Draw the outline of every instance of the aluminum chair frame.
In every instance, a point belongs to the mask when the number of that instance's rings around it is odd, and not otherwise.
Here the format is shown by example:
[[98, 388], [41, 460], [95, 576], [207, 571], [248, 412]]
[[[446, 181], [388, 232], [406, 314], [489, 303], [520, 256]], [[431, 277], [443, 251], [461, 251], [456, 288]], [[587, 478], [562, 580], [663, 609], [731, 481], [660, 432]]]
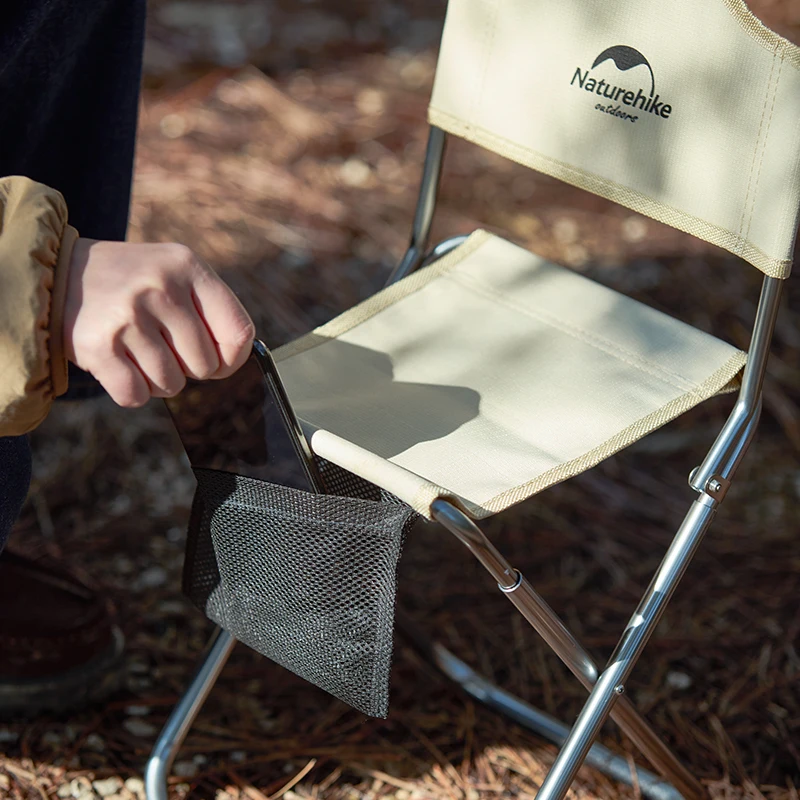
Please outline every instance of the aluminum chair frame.
[[[418, 630], [401, 610], [398, 614], [398, 627], [436, 667], [476, 699], [562, 747], [536, 796], [541, 800], [562, 800], [584, 761], [623, 782], [633, 782], [628, 761], [594, 742], [609, 715], [668, 782], [637, 766], [636, 778], [644, 795], [655, 800], [673, 800], [678, 797], [699, 798], [705, 794], [702, 787], [661, 740], [625, 695], [625, 684], [730, 487], [731, 481], [755, 434], [761, 410], [763, 383], [784, 280], [765, 276], [741, 387], [734, 408], [703, 462], [689, 475], [689, 484], [698, 494], [602, 672], [574, 636], [519, 571], [513, 568], [471, 519], [446, 499], [433, 501], [432, 517], [464, 544], [495, 580], [499, 588], [590, 693], [588, 699], [571, 730], [482, 677], [439, 644]], [[171, 763], [236, 643], [232, 636], [217, 627], [189, 687], [171, 713], [154, 746], [144, 774], [148, 800], [167, 800], [167, 780]], [[449, 239], [429, 251], [428, 244], [441, 174], [447, 135], [441, 129], [431, 126], [409, 249], [387, 283], [392, 283], [444, 255], [463, 241], [464, 237]]]

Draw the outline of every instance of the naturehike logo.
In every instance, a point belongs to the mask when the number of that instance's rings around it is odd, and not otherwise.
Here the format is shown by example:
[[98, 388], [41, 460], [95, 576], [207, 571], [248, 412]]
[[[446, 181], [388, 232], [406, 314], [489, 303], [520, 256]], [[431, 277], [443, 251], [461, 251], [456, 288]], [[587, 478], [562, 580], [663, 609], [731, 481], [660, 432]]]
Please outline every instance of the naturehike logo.
[[[653, 70], [645, 56], [637, 50], [629, 46], [617, 45], [605, 50], [597, 56], [589, 70], [584, 71], [578, 66], [571, 80], [571, 85], [606, 99], [609, 103], [596, 103], [595, 109], [632, 123], [638, 122], [639, 116], [636, 111], [653, 114], [658, 117], [668, 119], [673, 110], [671, 105], [665, 103], [655, 91], [655, 78]], [[623, 73], [638, 67], [643, 67], [639, 72], [644, 77], [644, 67], [649, 72], [647, 85], [635, 91], [611, 84], [602, 79], [598, 80], [590, 76], [590, 72], [609, 60]]]

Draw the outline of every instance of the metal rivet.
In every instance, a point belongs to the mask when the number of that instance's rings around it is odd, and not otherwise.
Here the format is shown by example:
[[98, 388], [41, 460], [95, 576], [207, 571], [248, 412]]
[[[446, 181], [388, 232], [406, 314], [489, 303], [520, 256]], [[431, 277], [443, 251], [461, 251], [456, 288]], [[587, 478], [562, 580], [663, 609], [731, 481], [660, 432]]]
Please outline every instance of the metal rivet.
[[620, 685], [616, 686], [614, 691], [619, 695], [623, 695], [625, 690], [624, 685], [620, 684]]
[[708, 491], [713, 494], [718, 493], [722, 488], [722, 484], [716, 479], [711, 479], [708, 484]]

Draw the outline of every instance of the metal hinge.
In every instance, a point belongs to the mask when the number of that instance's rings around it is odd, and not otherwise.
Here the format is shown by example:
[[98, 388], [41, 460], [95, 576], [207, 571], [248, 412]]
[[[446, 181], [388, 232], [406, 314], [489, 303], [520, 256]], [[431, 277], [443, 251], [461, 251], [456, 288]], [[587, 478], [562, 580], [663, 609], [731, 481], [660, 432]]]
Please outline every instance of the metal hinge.
[[691, 472], [688, 479], [690, 486], [699, 492], [704, 492], [717, 501], [722, 501], [725, 497], [731, 484], [731, 481], [719, 475], [711, 475], [703, 488], [697, 488], [694, 484], [694, 480], [700, 467], [696, 467]]

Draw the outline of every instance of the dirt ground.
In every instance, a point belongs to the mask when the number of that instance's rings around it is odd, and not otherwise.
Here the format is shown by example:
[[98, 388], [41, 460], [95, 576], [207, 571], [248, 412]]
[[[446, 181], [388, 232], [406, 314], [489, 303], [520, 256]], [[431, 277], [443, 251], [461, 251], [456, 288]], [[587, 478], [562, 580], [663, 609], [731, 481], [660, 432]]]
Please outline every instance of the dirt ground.
[[[378, 289], [406, 246], [425, 141], [425, 119], [444, 2], [152, 2], [130, 233], [131, 240], [187, 242], [238, 290], [269, 346], [279, 345], [329, 318]], [[102, 400], [60, 405], [33, 437], [36, 459], [32, 494], [12, 540], [19, 550], [61, 558], [113, 598], [127, 639], [124, 689], [100, 708], [26, 722], [0, 721], [0, 798], [109, 797], [113, 800], [142, 800], [140, 776], [154, 739], [192, 671], [211, 626], [180, 594], [180, 574], [193, 479], [161, 403], [127, 413]], [[792, 278], [776, 336], [760, 435], [736, 483], [631, 680], [629, 694], [716, 799], [800, 800], [800, 610], [797, 599], [800, 582], [800, 291]], [[435, 675], [401, 639], [397, 641], [389, 720], [370, 720], [241, 646], [228, 664], [177, 759], [171, 797], [224, 800], [534, 797], [556, 748], [483, 709]], [[718, 397], [601, 466], [491, 520], [491, 537], [597, 656], [607, 658], [692, 498], [685, 476], [700, 461], [732, 403]], [[545, 255], [746, 348], [760, 280], [756, 272], [718, 249], [456, 141], [448, 154], [435, 238], [488, 226]], [[565, 719], [575, 717], [585, 693], [518, 618], [467, 553], [440, 529], [428, 525], [409, 538], [401, 564], [400, 600], [455, 652], [537, 706]], [[752, 0], [753, 10], [782, 33], [800, 42], [800, 0]], [[584, 767], [571, 796], [607, 800], [640, 795]], [[631, 759], [633, 746], [609, 723], [601, 741]]]

